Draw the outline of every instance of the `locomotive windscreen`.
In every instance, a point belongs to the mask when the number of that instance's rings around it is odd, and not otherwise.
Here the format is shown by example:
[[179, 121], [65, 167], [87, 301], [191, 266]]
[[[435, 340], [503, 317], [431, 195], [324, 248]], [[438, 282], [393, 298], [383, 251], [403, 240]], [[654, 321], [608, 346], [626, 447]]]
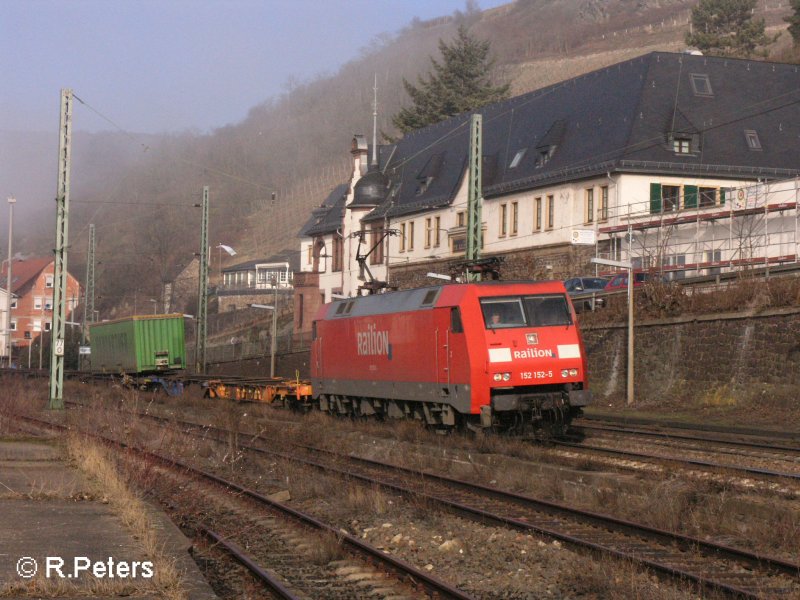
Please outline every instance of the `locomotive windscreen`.
[[543, 295], [482, 298], [480, 302], [486, 328], [491, 329], [518, 327], [562, 326], [572, 325], [572, 320], [565, 295]]

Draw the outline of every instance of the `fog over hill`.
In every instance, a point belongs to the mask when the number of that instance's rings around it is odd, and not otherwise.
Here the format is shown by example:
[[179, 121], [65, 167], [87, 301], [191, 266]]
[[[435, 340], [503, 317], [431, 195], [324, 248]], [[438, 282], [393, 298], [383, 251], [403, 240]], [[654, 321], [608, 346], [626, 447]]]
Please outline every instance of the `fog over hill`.
[[[163, 136], [141, 136], [129, 133], [77, 134], [73, 143], [70, 271], [83, 278], [88, 222], [97, 224], [97, 286], [100, 309], [131, 302], [134, 293], [155, 295], [163, 279], [198, 251], [200, 214], [193, 204], [200, 202], [203, 185], [211, 187], [210, 244], [226, 243], [238, 249], [237, 261], [297, 247], [296, 233], [312, 209], [320, 204], [331, 187], [346, 180], [350, 171], [349, 142], [354, 133], [372, 134], [373, 76], [378, 78], [379, 130], [392, 134], [391, 118], [407, 100], [401, 79], [413, 81], [430, 68], [429, 56], [437, 54], [438, 39], [452, 37], [460, 23], [467, 23], [478, 37], [491, 40], [500, 76], [510, 81], [515, 95], [653, 50], [681, 50], [692, 0], [519, 0], [485, 12], [461, 13], [426, 22], [414, 21], [399, 33], [381, 36], [332, 76], [305, 81], [251, 109], [245, 120], [203, 135], [189, 132]], [[57, 134], [0, 133], [0, 177], [12, 182], [19, 197], [34, 198], [35, 209], [19, 207], [21, 222], [27, 224], [26, 234], [15, 243], [27, 252], [48, 253], [52, 246], [56, 176]], [[33, 164], [44, 164], [53, 177], [48, 181], [33, 180]], [[769, 23], [778, 23], [789, 7], [764, 9]], [[5, 211], [0, 209], [0, 241], [5, 235]]]

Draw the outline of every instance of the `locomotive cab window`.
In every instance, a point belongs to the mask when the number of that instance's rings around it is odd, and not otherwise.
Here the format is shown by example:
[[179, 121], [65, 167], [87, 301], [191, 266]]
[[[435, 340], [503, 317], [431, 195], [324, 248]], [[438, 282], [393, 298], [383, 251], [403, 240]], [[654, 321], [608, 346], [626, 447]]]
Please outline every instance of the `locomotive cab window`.
[[548, 296], [533, 296], [525, 297], [523, 301], [529, 324], [533, 326], [567, 326], [572, 324], [572, 319], [565, 296], [561, 295], [550, 295]]
[[481, 307], [486, 329], [494, 329], [520, 327], [567, 326], [572, 325], [572, 318], [565, 295], [538, 295], [534, 296], [494, 298], [485, 298], [481, 300]]
[[486, 298], [481, 300], [481, 307], [486, 328], [493, 329], [525, 326], [526, 323], [522, 308], [521, 300], [518, 296], [513, 298]]

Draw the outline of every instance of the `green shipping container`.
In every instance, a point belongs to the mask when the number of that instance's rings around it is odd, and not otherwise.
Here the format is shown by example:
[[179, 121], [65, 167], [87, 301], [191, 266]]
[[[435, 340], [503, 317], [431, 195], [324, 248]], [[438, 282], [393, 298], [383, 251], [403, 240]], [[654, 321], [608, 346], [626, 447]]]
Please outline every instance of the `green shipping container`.
[[182, 314], [168, 314], [166, 315], [136, 316], [118, 320], [95, 323], [90, 326], [91, 364], [92, 371], [99, 372], [138, 374], [158, 372], [186, 368], [184, 318]]

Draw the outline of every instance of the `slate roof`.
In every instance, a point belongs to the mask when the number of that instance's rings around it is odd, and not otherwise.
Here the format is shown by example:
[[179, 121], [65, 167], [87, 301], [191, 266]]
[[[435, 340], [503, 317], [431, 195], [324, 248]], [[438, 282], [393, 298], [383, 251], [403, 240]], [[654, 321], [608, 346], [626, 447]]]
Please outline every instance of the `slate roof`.
[[[615, 172], [641, 172], [665, 175], [716, 177], [736, 179], [785, 178], [800, 176], [800, 66], [697, 55], [655, 52], [522, 95], [483, 107], [482, 166], [483, 196], [487, 198]], [[407, 134], [398, 143], [380, 148], [380, 166], [389, 179], [386, 199], [363, 219], [369, 221], [417, 213], [451, 204], [467, 169], [470, 112]], [[335, 232], [341, 225], [347, 185], [338, 186], [300, 231], [301, 237]], [[671, 134], [692, 138], [692, 153], [676, 155], [671, 145]], [[748, 146], [745, 130], [756, 131], [761, 148], [756, 150]]]
[[[671, 53], [655, 52], [480, 109], [483, 119], [483, 191], [486, 198], [612, 172], [633, 172], [738, 178], [787, 178], [800, 174], [800, 72], [796, 65]], [[364, 220], [409, 214], [448, 205], [456, 194], [467, 166], [470, 113], [466, 113], [408, 134], [397, 143], [383, 169], [390, 179], [388, 199], [371, 212]], [[694, 135], [698, 150], [690, 154], [675, 154], [669, 135]], [[744, 130], [757, 130], [762, 149], [749, 149]], [[711, 95], [701, 93], [704, 75], [710, 84]], [[520, 150], [527, 149], [513, 169], [510, 165]]]
[[298, 235], [300, 237], [308, 237], [322, 235], [335, 232], [342, 224], [342, 220], [344, 213], [345, 202], [349, 184], [340, 184], [334, 188], [323, 202], [321, 206], [313, 210], [311, 216], [301, 229]]

